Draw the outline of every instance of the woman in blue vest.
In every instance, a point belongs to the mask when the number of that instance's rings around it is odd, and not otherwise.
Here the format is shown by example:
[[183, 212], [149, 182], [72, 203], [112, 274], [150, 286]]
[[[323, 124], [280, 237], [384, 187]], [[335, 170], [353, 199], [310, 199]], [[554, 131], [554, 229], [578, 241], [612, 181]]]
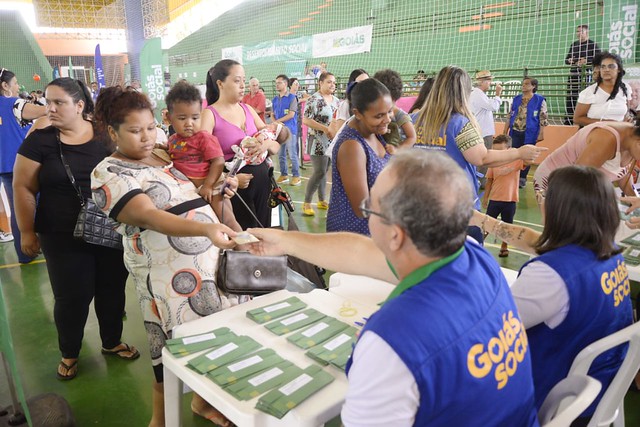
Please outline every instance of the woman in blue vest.
[[5, 188], [11, 213], [11, 227], [14, 237], [14, 246], [20, 263], [29, 263], [33, 258], [22, 253], [20, 235], [17, 224], [13, 203], [13, 168], [18, 149], [25, 137], [31, 126], [31, 121], [46, 114], [46, 107], [30, 103], [18, 97], [20, 87], [14, 73], [4, 68], [0, 68], [0, 87], [1, 91], [0, 102], [0, 179]]
[[[551, 174], [544, 204], [545, 222], [542, 234], [537, 236], [532, 230], [509, 224], [475, 213], [472, 222], [501, 238], [506, 236], [510, 243], [539, 255], [524, 265], [511, 289], [529, 340], [531, 351], [536, 403], [538, 409], [551, 388], [566, 376], [577, 354], [591, 343], [619, 331], [632, 323], [632, 314], [628, 273], [619, 249], [613, 241], [619, 224], [619, 215], [613, 186], [599, 170], [586, 166], [568, 166], [554, 170]], [[623, 361], [627, 347], [612, 349], [596, 359], [590, 368], [589, 375], [599, 380], [604, 387], [595, 401], [572, 426], [586, 426], [598, 403]]]
[[[526, 144], [533, 144], [544, 139], [544, 127], [548, 125], [547, 114], [547, 107], [545, 98], [537, 94], [538, 84], [538, 80], [530, 77], [525, 77], [522, 83], [522, 94], [516, 96], [513, 101], [510, 114], [510, 118], [504, 130], [504, 134], [510, 135], [512, 139], [512, 147], [518, 148]], [[530, 167], [528, 166], [520, 172], [520, 189], [525, 186], [527, 177]]]

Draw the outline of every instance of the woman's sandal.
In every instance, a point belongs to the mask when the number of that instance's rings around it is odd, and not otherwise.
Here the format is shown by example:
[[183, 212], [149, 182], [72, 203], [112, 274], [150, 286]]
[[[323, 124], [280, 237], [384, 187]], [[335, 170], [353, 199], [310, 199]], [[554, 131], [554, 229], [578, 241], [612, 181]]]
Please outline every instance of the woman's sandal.
[[[109, 355], [113, 355], [126, 360], [134, 360], [138, 358], [140, 354], [136, 348], [125, 343], [121, 343], [113, 349], [106, 349], [102, 348], [101, 350], [102, 354]], [[122, 349], [118, 347], [123, 346]]]
[[191, 409], [193, 413], [205, 419], [206, 419], [219, 426], [226, 427], [230, 427], [234, 425], [229, 420], [220, 412], [216, 409], [212, 407], [206, 408], [211, 412], [207, 415], [205, 411], [200, 411], [191, 403]]
[[76, 358], [69, 366], [62, 360], [60, 361], [56, 375], [57, 379], [63, 381], [67, 381], [72, 379], [76, 377], [78, 370], [78, 361]]
[[499, 257], [508, 257], [509, 255], [509, 250], [507, 249], [501, 249], [499, 252]]

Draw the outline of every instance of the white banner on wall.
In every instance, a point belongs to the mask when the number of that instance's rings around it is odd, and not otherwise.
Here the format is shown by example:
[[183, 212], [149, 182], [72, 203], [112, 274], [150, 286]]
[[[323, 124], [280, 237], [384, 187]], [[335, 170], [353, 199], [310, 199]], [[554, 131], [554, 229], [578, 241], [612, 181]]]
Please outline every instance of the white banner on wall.
[[242, 64], [243, 62], [243, 46], [234, 46], [236, 47], [222, 48], [221, 51], [221, 59], [231, 59], [236, 61]]
[[329, 57], [353, 54], [357, 53], [370, 52], [372, 41], [372, 25], [356, 27], [347, 29], [313, 35], [312, 45], [313, 43], [313, 57]]

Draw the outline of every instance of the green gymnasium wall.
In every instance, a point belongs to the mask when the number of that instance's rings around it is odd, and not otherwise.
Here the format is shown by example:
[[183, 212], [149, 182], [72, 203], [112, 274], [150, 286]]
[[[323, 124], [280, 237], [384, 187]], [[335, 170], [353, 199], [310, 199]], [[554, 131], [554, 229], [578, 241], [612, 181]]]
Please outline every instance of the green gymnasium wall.
[[[30, 30], [18, 12], [1, 10], [0, 15], [0, 40], [2, 44], [0, 51], [0, 66], [8, 69], [15, 73], [20, 84], [25, 86], [26, 90], [43, 89], [47, 83], [51, 81], [52, 73], [52, 68], [47, 60]], [[33, 79], [34, 74], [40, 75], [41, 80], [36, 83]]]
[[[326, 61], [329, 70], [340, 76], [347, 76], [353, 68], [363, 68], [371, 72], [384, 68], [392, 68], [406, 76], [412, 76], [420, 69], [434, 73], [444, 65], [455, 64], [471, 72], [481, 69], [503, 70], [496, 73], [501, 80], [521, 79], [525, 67], [534, 68], [529, 73], [541, 78], [541, 90], [546, 86], [552, 111], [562, 109], [567, 70], [549, 68], [564, 66], [564, 58], [570, 45], [575, 39], [576, 26], [582, 24], [590, 25], [590, 37], [604, 49], [609, 46], [610, 21], [619, 14], [620, 6], [637, 4], [637, 0], [609, 0], [599, 1], [577, 0], [517, 0], [498, 2], [483, 0], [337, 0], [329, 2], [323, 0], [291, 1], [248, 1], [217, 19], [169, 49], [169, 65], [172, 79], [186, 76], [192, 83], [204, 83], [207, 70], [221, 58], [221, 48], [241, 45], [250, 46], [264, 41], [308, 35], [373, 24], [372, 52], [334, 57], [308, 59], [309, 65]], [[285, 71], [285, 61], [245, 66], [246, 75], [259, 77], [268, 91], [275, 76]], [[313, 18], [287, 36], [278, 35], [307, 16]], [[490, 25], [490, 29], [464, 32], [459, 29], [474, 25]], [[314, 10], [322, 13], [309, 16]], [[489, 17], [485, 14], [503, 14]], [[481, 22], [481, 10], [485, 13]]]

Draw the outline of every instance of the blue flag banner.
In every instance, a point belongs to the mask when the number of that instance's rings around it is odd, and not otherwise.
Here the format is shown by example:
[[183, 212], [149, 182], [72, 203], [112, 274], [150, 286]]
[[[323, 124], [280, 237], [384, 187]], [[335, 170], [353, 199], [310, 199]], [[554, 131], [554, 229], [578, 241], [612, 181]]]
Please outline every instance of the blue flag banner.
[[61, 77], [60, 70], [58, 65], [56, 65], [53, 69], [53, 76], [52, 74], [53, 80], [57, 79]]
[[95, 69], [96, 81], [98, 85], [98, 89], [106, 87], [103, 67], [100, 49], [100, 44], [97, 44], [95, 50], [95, 56], [94, 60], [95, 64]]

